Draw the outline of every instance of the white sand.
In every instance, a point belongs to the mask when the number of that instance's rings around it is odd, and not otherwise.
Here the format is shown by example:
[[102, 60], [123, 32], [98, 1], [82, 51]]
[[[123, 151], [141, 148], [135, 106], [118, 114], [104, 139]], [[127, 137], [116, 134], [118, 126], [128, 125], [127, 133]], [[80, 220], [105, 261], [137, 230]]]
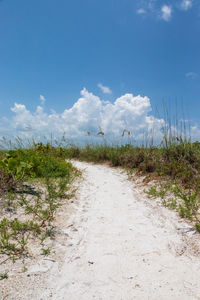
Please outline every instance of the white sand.
[[24, 292], [22, 287], [16, 296], [10, 294], [4, 299], [34, 299], [50, 299], [57, 300], [62, 299], [71, 300], [110, 299], [114, 300], [151, 299], [165, 300], [176, 299], [184, 300], [193, 299], [200, 299], [200, 259], [197, 253], [199, 249], [199, 234], [195, 233], [190, 226], [179, 218], [176, 213], [158, 205], [153, 200], [145, 199], [144, 193], [135, 185], [129, 181], [127, 175], [119, 170], [102, 165], [94, 165], [82, 162], [74, 162], [75, 166], [83, 171], [83, 179], [77, 195], [77, 200], [74, 205], [75, 209], [74, 213], [63, 225], [63, 231], [67, 237], [63, 240], [64, 253], [56, 262], [50, 264], [45, 272], [46, 265], [40, 268], [41, 262], [34, 266], [32, 272], [36, 275], [40, 270], [40, 280], [30, 274], [24, 280]]

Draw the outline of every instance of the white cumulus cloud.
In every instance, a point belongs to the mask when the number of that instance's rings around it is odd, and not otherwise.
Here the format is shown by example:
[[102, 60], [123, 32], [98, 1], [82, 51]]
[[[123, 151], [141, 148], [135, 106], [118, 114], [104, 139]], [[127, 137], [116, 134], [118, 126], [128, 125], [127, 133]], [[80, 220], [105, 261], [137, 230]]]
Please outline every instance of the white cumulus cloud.
[[124, 129], [131, 132], [131, 137], [140, 142], [144, 136], [150, 135], [154, 132], [156, 139], [160, 139], [162, 136], [161, 130], [165, 121], [155, 117], [151, 113], [151, 106], [150, 99], [145, 96], [135, 96], [132, 94], [125, 94], [118, 98], [112, 103], [108, 101], [104, 101], [94, 94], [89, 92], [84, 88], [81, 92], [81, 96], [74, 104], [71, 108], [65, 110], [60, 114], [54, 111], [47, 114], [42, 106], [38, 106], [34, 112], [29, 111], [25, 105], [16, 103], [14, 105], [11, 109], [14, 114], [11, 119], [0, 119], [0, 136], [12, 136], [33, 137], [31, 136], [42, 137], [47, 136], [52, 133], [57, 137], [62, 136], [63, 132], [67, 138], [78, 141], [84, 141], [87, 137], [87, 131], [95, 139], [102, 139], [97, 134], [100, 128], [104, 133], [105, 138], [109, 140], [119, 140], [121, 137]]
[[100, 82], [98, 85], [98, 86], [104, 94], [112, 94], [112, 92], [110, 88], [101, 84]]
[[171, 6], [167, 5], [163, 5], [161, 8], [161, 18], [165, 21], [169, 21], [171, 18], [172, 13], [172, 9]]

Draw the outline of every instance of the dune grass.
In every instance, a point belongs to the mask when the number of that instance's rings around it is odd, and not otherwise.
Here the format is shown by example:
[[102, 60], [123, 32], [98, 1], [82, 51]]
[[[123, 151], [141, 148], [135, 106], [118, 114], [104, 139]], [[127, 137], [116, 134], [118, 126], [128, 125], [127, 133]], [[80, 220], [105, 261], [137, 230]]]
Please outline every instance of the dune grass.
[[173, 179], [177, 179], [180, 183], [186, 187], [195, 187], [199, 183], [200, 167], [200, 143], [198, 142], [193, 143], [187, 142], [188, 143], [171, 144], [169, 148], [161, 147], [153, 147], [149, 148], [141, 147], [137, 147], [130, 145], [119, 146], [97, 145], [89, 145], [83, 148], [72, 147], [65, 151], [65, 155], [69, 158], [74, 158], [87, 161], [98, 162], [110, 162], [112, 166], [120, 166], [131, 169], [135, 169], [139, 172], [157, 175], [158, 176], [168, 176]]

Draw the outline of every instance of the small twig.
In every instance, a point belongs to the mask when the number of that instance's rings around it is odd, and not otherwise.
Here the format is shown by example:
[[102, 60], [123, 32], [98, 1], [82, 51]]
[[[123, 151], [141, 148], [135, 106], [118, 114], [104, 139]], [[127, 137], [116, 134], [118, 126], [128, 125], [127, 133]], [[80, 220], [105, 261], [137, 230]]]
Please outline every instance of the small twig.
[[55, 260], [46, 258], [44, 260], [52, 261], [53, 262], [57, 262]]
[[9, 257], [4, 260], [5, 261], [0, 262], [0, 265], [7, 261], [7, 259], [8, 261], [10, 257]]

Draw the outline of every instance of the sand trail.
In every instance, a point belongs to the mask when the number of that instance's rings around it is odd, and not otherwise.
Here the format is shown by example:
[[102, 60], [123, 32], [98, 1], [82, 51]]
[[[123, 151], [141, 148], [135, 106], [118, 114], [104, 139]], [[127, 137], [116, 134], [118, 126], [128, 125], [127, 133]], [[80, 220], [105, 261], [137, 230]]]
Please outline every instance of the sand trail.
[[151, 200], [145, 200], [142, 193], [128, 181], [127, 175], [118, 170], [101, 165], [95, 165], [82, 162], [75, 162], [76, 167], [82, 170], [84, 179], [78, 192], [79, 206], [75, 215], [72, 226], [75, 230], [73, 245], [70, 254], [66, 252], [66, 258], [56, 283], [57, 289], [52, 299], [82, 299], [86, 300], [93, 299], [167, 299], [200, 299], [200, 263], [199, 258], [192, 255], [188, 240], [194, 233], [188, 225], [179, 221], [174, 212], [150, 203]]
[[153, 200], [147, 199], [141, 188], [135, 183], [128, 180], [128, 176], [120, 170], [106, 166], [73, 161], [74, 165], [82, 171], [83, 175], [81, 180], [78, 184], [79, 188], [76, 194], [76, 198], [71, 205], [62, 208], [57, 218], [57, 236], [53, 245], [55, 252], [52, 256], [37, 259], [26, 273], [13, 273], [7, 281], [3, 281], [5, 299], [12, 300], [89, 300], [94, 299], [101, 300], [130, 300], [134, 299], [143, 300], [147, 299], [154, 300], [177, 300], [200, 299], [200, 261], [198, 253], [200, 247], [198, 234], [172, 211], [159, 205]]

